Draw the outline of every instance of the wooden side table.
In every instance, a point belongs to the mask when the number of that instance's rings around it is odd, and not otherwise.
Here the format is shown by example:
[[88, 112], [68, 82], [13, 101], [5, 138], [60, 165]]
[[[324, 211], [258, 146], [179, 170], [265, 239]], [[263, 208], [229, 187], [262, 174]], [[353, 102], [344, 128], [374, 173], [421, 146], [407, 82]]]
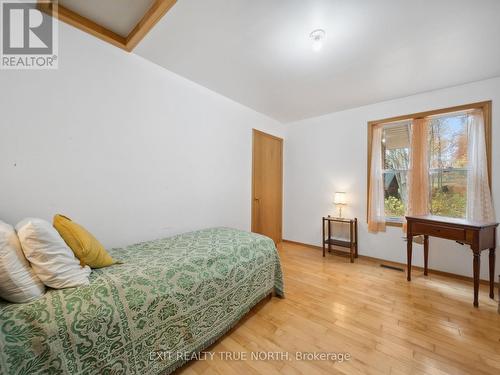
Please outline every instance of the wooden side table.
[[[341, 247], [350, 248], [350, 262], [353, 263], [354, 259], [358, 257], [358, 235], [357, 218], [350, 219], [348, 218], [337, 218], [329, 216], [322, 218], [322, 233], [323, 257], [325, 257], [326, 244], [330, 253], [332, 245]], [[349, 240], [332, 237], [331, 223], [337, 223], [335, 222], [349, 224]], [[326, 232], [325, 231], [325, 226], [327, 227]], [[324, 235], [327, 234], [327, 237]]]

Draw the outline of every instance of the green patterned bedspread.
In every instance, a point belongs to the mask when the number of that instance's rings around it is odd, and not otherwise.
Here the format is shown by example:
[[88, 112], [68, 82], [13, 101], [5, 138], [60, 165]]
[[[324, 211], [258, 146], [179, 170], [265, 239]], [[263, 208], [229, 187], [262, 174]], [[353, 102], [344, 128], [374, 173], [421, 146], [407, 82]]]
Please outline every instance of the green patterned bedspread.
[[124, 263], [92, 271], [90, 286], [60, 290], [50, 290], [39, 300], [26, 304], [0, 303], [0, 374], [148, 374], [169, 373], [184, 363], [183, 353], [191, 353], [203, 350], [229, 330], [257, 303], [271, 291], [283, 297], [283, 283], [278, 253], [272, 240], [264, 236], [227, 228], [213, 228], [111, 250], [110, 254]]

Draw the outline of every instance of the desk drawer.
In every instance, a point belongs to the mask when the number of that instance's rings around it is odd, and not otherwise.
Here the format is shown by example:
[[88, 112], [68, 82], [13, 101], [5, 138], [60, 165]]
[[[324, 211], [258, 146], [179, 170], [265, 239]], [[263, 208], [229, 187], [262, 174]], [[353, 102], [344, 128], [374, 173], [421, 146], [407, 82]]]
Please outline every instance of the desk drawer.
[[441, 225], [437, 225], [425, 223], [412, 223], [412, 233], [415, 235], [422, 234], [453, 240], [462, 242], [466, 240], [465, 230], [463, 229]]

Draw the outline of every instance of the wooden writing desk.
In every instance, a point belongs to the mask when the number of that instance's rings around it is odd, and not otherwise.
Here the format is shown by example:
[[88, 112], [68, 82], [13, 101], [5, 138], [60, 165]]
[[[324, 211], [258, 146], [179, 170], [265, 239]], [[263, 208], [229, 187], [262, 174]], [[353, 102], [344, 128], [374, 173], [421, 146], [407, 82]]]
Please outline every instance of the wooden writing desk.
[[411, 282], [411, 272], [412, 250], [413, 236], [424, 235], [424, 275], [428, 275], [428, 266], [429, 236], [437, 237], [456, 241], [462, 244], [470, 245], [473, 255], [474, 302], [474, 306], [478, 308], [478, 297], [480, 273], [480, 256], [482, 250], [489, 249], [489, 254], [490, 298], [494, 298], [494, 282], [495, 260], [496, 238], [496, 228], [499, 223], [489, 222], [471, 222], [466, 220], [431, 216], [407, 216], [407, 280]]

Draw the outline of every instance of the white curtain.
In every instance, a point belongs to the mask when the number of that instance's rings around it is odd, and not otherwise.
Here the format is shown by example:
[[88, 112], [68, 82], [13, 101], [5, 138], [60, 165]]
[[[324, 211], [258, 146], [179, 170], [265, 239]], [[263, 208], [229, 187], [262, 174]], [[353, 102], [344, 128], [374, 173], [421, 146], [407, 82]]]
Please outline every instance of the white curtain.
[[368, 230], [371, 232], [385, 231], [385, 218], [384, 195], [384, 181], [382, 161], [382, 141], [383, 125], [375, 125], [373, 128], [370, 173], [370, 183], [368, 209]]
[[467, 219], [473, 221], [495, 221], [495, 214], [491, 196], [488, 175], [488, 168], [485, 137], [485, 130], [483, 112], [480, 110], [475, 110], [468, 115], [468, 177], [467, 200]]

